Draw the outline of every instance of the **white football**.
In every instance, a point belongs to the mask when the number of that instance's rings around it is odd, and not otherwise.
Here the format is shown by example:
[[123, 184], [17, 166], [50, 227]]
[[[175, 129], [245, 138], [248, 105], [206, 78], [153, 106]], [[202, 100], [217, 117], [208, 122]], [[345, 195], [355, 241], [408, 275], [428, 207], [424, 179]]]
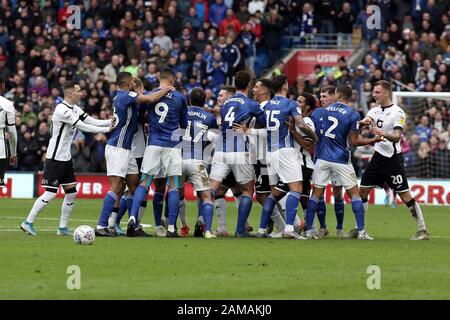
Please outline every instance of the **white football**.
[[76, 244], [78, 244], [89, 245], [93, 243], [95, 239], [95, 234], [94, 230], [90, 226], [84, 225], [82, 225], [75, 229], [74, 233], [73, 234], [73, 239]]

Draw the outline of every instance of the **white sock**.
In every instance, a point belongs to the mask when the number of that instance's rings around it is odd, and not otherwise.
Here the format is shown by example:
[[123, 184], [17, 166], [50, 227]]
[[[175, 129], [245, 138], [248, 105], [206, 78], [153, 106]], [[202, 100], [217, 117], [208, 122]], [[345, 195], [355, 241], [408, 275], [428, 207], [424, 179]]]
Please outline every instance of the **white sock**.
[[239, 208], [239, 204], [240, 202], [241, 196], [237, 197], [235, 197], [235, 202], [236, 208]]
[[62, 205], [60, 223], [59, 228], [63, 228], [67, 227], [69, 218], [73, 210], [77, 193], [75, 191], [74, 193], [70, 193], [65, 195], [64, 200]]
[[171, 233], [175, 232], [175, 230], [174, 225], [169, 225], [168, 228], [168, 232], [173, 232]]
[[294, 227], [295, 226], [286, 224], [284, 231], [284, 232], [288, 233], [286, 232], [292, 232], [294, 231]]
[[364, 215], [367, 215], [368, 209], [369, 206], [368, 201], [367, 202], [363, 202]]
[[185, 199], [179, 201], [179, 218], [181, 222], [182, 226], [186, 226], [188, 225], [186, 217], [186, 203]]
[[423, 215], [420, 207], [418, 203], [416, 201], [412, 207], [409, 207], [411, 213], [413, 217], [416, 221], [418, 230], [425, 230], [426, 228], [426, 227]]
[[138, 211], [138, 224], [140, 224], [142, 220], [146, 207], [143, 207], [141, 206]]
[[285, 225], [285, 221], [282, 216], [278, 207], [279, 206], [275, 206], [273, 211], [271, 217], [278, 229], [279, 230], [284, 230], [286, 223]]
[[112, 210], [111, 215], [108, 220], [108, 228], [111, 228], [115, 226], [115, 223], [117, 219], [118, 213], [118, 212], [113, 211]]
[[34, 223], [36, 217], [42, 209], [44, 209], [48, 204], [48, 203], [56, 197], [57, 193], [56, 193], [45, 191], [35, 202], [26, 220], [29, 223]]
[[215, 200], [216, 212], [218, 224], [218, 231], [226, 231], [226, 214], [227, 204], [225, 199], [224, 198], [220, 198]]
[[197, 220], [204, 224], [205, 222], [204, 218], [201, 214], [200, 217], [199, 215]]
[[266, 229], [264, 228], [259, 228], [258, 231], [259, 234], [263, 234], [266, 233]]

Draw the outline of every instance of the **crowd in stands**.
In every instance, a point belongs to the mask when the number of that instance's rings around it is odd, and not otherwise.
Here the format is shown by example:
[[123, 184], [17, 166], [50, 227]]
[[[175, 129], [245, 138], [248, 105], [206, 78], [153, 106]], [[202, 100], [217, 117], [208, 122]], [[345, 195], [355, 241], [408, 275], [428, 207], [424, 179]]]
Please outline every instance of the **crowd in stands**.
[[[290, 34], [303, 38], [319, 33], [327, 33], [337, 37], [338, 43], [352, 43], [352, 35], [361, 31], [361, 43], [368, 51], [360, 65], [353, 69], [343, 57], [333, 69], [326, 69], [317, 64], [315, 74], [300, 76], [293, 85], [294, 93], [311, 92], [318, 96], [322, 86], [348, 83], [354, 89], [353, 106], [364, 115], [374, 103], [370, 94], [375, 82], [382, 79], [395, 79], [395, 90], [404, 90], [443, 92], [449, 91], [450, 61], [450, 9], [448, 0], [354, 0], [350, 1], [336, 0], [186, 0], [182, 1], [160, 0], [132, 0], [88, 1], [38, 0], [30, 1], [2, 0], [0, 10], [0, 76], [8, 78], [6, 97], [14, 102], [16, 109], [16, 124], [19, 134], [17, 170], [28, 171], [41, 170], [50, 134], [51, 113], [55, 105], [62, 101], [62, 85], [67, 80], [75, 80], [80, 84], [83, 94], [80, 107], [95, 118], [106, 119], [112, 117], [112, 100], [117, 90], [116, 77], [119, 71], [127, 71], [142, 79], [147, 90], [158, 86], [158, 72], [165, 67], [174, 68], [180, 88], [187, 93], [194, 87], [201, 86], [206, 90], [208, 106], [214, 107], [220, 86], [232, 83], [232, 76], [237, 70], [250, 69], [259, 78], [264, 70], [277, 64], [281, 56], [283, 35]], [[421, 102], [410, 116], [404, 139], [406, 161], [411, 176], [424, 177], [450, 177], [450, 127], [449, 102], [434, 99]], [[105, 172], [104, 149], [107, 138], [104, 134], [91, 135], [77, 132], [72, 147], [76, 171]], [[381, 16], [381, 30], [372, 30], [367, 27], [366, 7], [371, 4], [379, 5]], [[362, 169], [371, 147], [355, 150], [355, 164]], [[80, 21], [76, 11], [67, 10], [72, 5], [78, 5]]]

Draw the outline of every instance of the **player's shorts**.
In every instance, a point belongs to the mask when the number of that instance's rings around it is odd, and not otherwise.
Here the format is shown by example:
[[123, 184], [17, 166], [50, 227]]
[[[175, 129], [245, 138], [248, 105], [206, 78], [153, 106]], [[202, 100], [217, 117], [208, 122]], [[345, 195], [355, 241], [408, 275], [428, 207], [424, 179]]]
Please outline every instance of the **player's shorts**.
[[156, 177], [182, 176], [182, 154], [180, 148], [173, 148], [151, 145], [146, 147], [144, 155], [144, 158], [141, 170], [142, 173]]
[[237, 183], [234, 175], [233, 172], [231, 172], [224, 178], [221, 184], [229, 189], [230, 189], [235, 187]]
[[346, 190], [350, 189], [355, 186], [357, 186], [357, 180], [355, 171], [352, 164], [348, 164], [336, 163], [320, 159], [316, 161], [313, 177], [313, 182], [315, 186], [320, 187], [326, 187], [333, 177], [335, 177], [336, 181], [339, 186], [343, 186]]
[[135, 158], [138, 168], [139, 173], [141, 170], [143, 159], [143, 157], [139, 157]]
[[361, 187], [374, 187], [378, 186], [383, 188], [385, 182], [394, 191], [400, 193], [409, 191], [409, 187], [404, 166], [404, 159], [402, 154], [397, 154], [390, 158], [384, 156], [377, 152], [375, 152], [367, 168], [363, 174], [361, 182]]
[[[302, 166], [302, 173], [303, 177], [302, 186], [302, 194], [307, 195], [309, 196], [311, 191], [311, 181], [313, 173], [313, 169], [309, 168], [305, 166]], [[289, 192], [289, 188], [287, 184], [280, 180], [276, 186], [274, 187], [278, 190], [284, 193], [288, 193]]]
[[207, 171], [203, 161], [199, 160], [183, 160], [182, 165], [182, 174], [181, 183], [183, 184], [189, 181], [193, 185], [196, 192], [210, 190], [211, 188]]
[[125, 178], [128, 174], [139, 174], [138, 166], [134, 155], [130, 150], [109, 145], [107, 145], [105, 149], [105, 156], [107, 168], [107, 176], [116, 176]]
[[73, 164], [72, 160], [66, 161], [59, 161], [50, 159], [46, 159], [44, 166], [44, 171], [43, 178], [41, 182], [42, 186], [46, 188], [54, 189], [58, 189], [59, 185], [69, 185], [77, 182], [76, 181]]
[[0, 186], [4, 186], [4, 178], [6, 170], [8, 163], [8, 159], [0, 159]]
[[253, 166], [250, 161], [248, 153], [244, 152], [216, 152], [213, 159], [212, 164], [211, 170], [210, 179], [222, 182], [225, 177], [232, 171], [238, 184], [244, 184], [255, 180], [255, 174]]
[[277, 185], [278, 181], [281, 180], [286, 183], [290, 183], [304, 180], [303, 179], [302, 172], [300, 168], [302, 162], [300, 153], [297, 149], [293, 148], [282, 148], [272, 152], [267, 152], [267, 163], [269, 179], [269, 183], [273, 186]]
[[271, 191], [269, 180], [267, 165], [262, 163], [261, 161], [257, 160], [257, 162], [254, 166], [255, 173], [256, 177], [256, 181], [255, 186], [256, 193], [270, 193]]

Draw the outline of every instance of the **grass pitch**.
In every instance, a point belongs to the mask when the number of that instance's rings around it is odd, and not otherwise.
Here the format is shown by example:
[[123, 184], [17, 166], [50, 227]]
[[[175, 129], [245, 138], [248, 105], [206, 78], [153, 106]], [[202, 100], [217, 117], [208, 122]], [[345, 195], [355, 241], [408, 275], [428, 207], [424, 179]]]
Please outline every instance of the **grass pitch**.
[[[56, 237], [61, 201], [56, 199], [42, 212], [35, 223], [38, 237], [27, 236], [18, 228], [35, 200], [14, 200], [0, 199], [0, 299], [450, 299], [450, 207], [423, 206], [424, 215], [431, 235], [431, 241], [409, 241], [415, 230], [415, 223], [405, 205], [395, 209], [370, 205], [366, 225], [369, 234], [375, 237], [375, 241], [337, 240], [334, 234], [335, 221], [333, 207], [327, 206], [327, 221], [331, 234], [326, 240], [314, 241], [221, 238], [209, 240], [190, 237], [178, 239], [154, 238], [97, 238], [92, 246], [75, 245], [70, 237]], [[85, 224], [95, 226], [101, 206], [101, 200], [78, 200], [70, 222], [72, 228]], [[81, 272], [81, 290], [67, 290], [67, 268], [71, 265], [79, 265]], [[368, 275], [367, 270], [370, 265], [378, 265], [381, 271], [381, 289], [368, 290], [367, 285]], [[236, 217], [235, 203], [228, 203], [228, 231], [234, 232]], [[258, 226], [261, 206], [254, 202], [250, 221], [254, 228]], [[345, 230], [353, 227], [355, 219], [348, 204], [345, 209]], [[188, 203], [187, 211], [192, 233], [196, 214], [196, 203]], [[143, 223], [154, 224], [151, 207], [146, 213]], [[146, 230], [153, 233], [153, 227]]]

